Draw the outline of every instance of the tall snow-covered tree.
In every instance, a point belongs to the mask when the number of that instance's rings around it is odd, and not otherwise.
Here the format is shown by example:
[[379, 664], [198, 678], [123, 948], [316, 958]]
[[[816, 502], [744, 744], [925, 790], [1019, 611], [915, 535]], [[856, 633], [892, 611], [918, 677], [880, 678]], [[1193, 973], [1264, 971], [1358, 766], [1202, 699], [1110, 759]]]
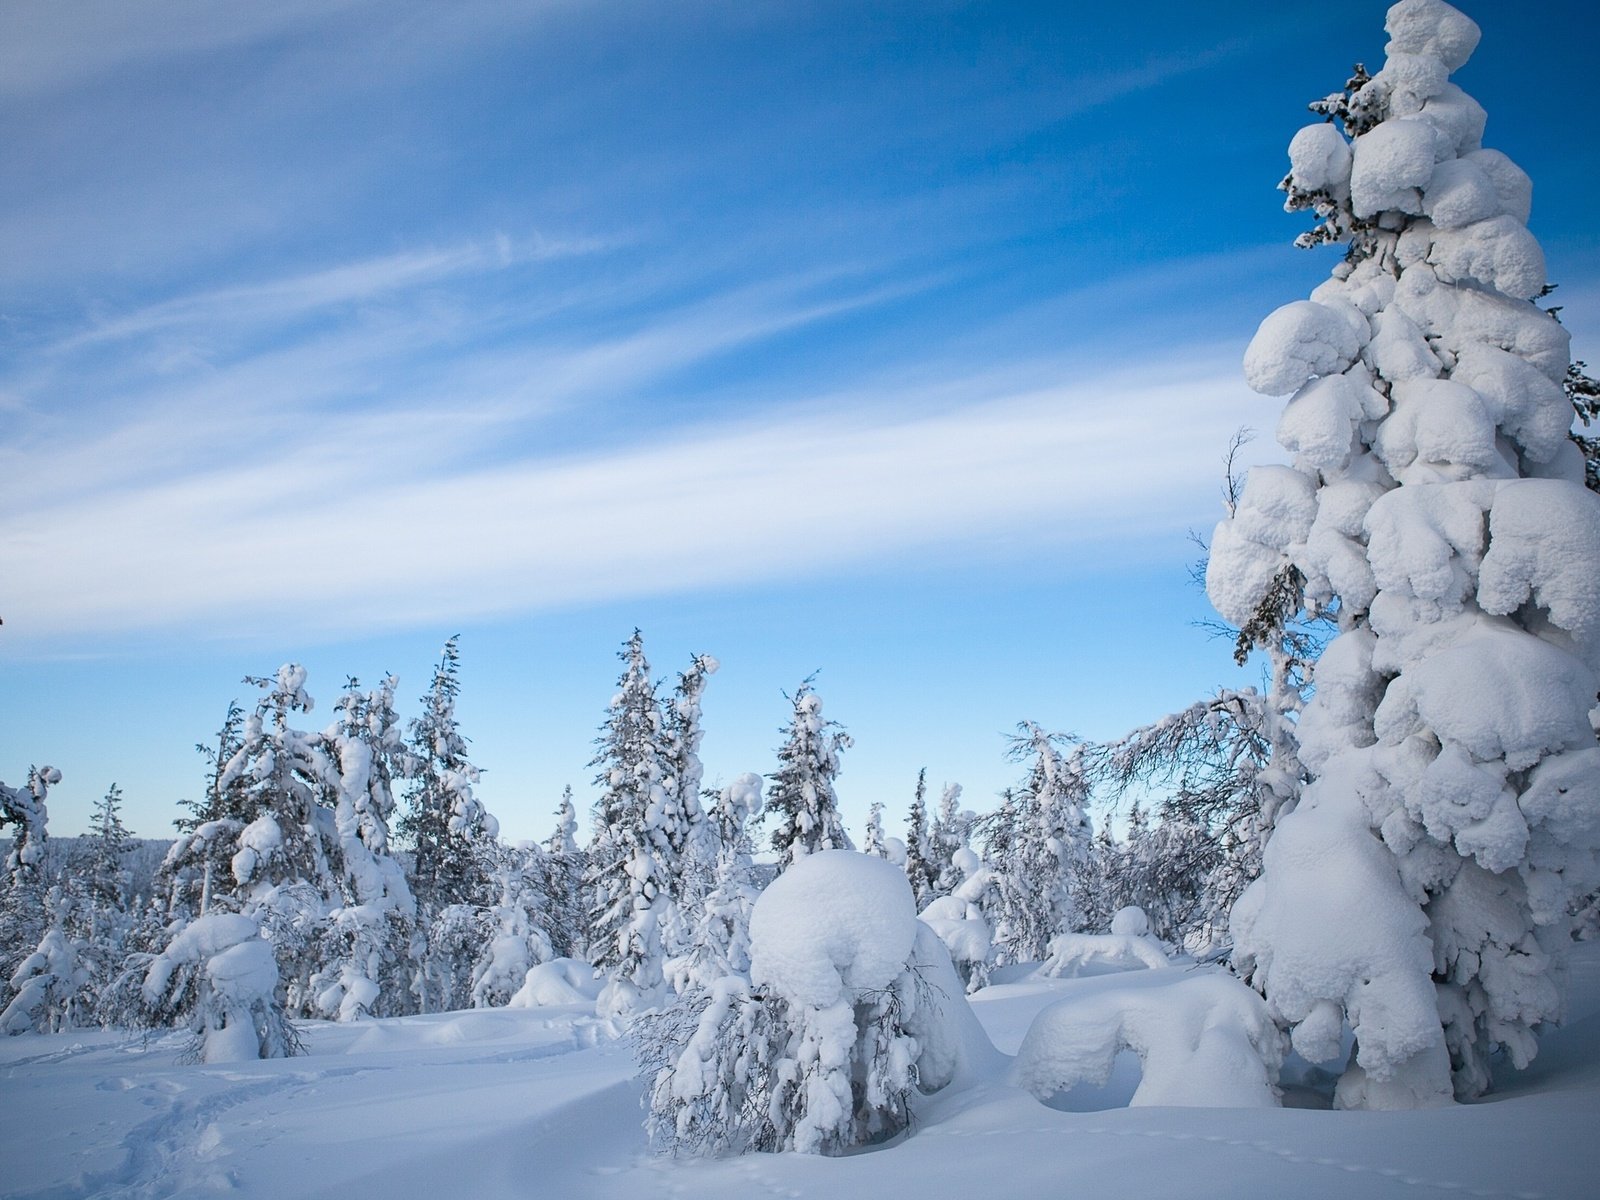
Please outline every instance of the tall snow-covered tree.
[[339, 904], [330, 911], [322, 962], [312, 985], [316, 1009], [324, 1015], [344, 1020], [401, 1014], [409, 1010], [412, 993], [407, 973], [414, 948], [416, 906], [401, 865], [391, 852], [389, 822], [396, 806], [391, 782], [405, 754], [393, 701], [397, 680], [387, 675], [378, 688], [365, 692], [353, 677], [339, 703], [339, 720], [323, 734], [335, 785], [334, 821], [339, 844]]
[[21, 963], [35, 952], [48, 925], [43, 870], [48, 820], [47, 796], [50, 788], [61, 780], [61, 773], [52, 766], [31, 768], [25, 786], [9, 787], [0, 781], [0, 829], [13, 826], [12, 844], [4, 864], [4, 890], [0, 892], [0, 981], [9, 981]]
[[702, 698], [710, 676], [721, 666], [711, 655], [697, 654], [679, 678], [670, 701], [664, 706], [662, 752], [666, 776], [666, 807], [661, 819], [670, 846], [669, 887], [675, 924], [664, 933], [669, 952], [679, 950], [687, 943], [704, 894], [713, 886], [719, 848], [701, 803], [703, 767], [699, 754], [704, 734], [702, 723]]
[[549, 894], [549, 934], [554, 954], [563, 957], [581, 957], [586, 951], [586, 924], [583, 901], [583, 883], [588, 860], [576, 841], [577, 819], [571, 786], [563, 789], [562, 801], [557, 811], [557, 825], [544, 846]]
[[943, 788], [937, 813], [930, 832], [930, 842], [932, 849], [931, 865], [935, 869], [933, 891], [936, 896], [949, 895], [962, 885], [967, 875], [953, 862], [956, 853], [967, 846], [976, 814], [960, 809], [962, 785], [958, 783], [947, 783]]
[[933, 898], [937, 869], [934, 860], [934, 853], [929, 831], [926, 798], [926, 767], [919, 770], [907, 821], [905, 872], [919, 910]]
[[[294, 714], [310, 712], [315, 704], [305, 689], [307, 671], [298, 664], [284, 664], [273, 677], [252, 677], [245, 680], [263, 691], [255, 709], [244, 721], [238, 748], [214, 783], [218, 794], [239, 804], [241, 815], [197, 827], [189, 839], [194, 858], [208, 860], [216, 845], [235, 829], [228, 879], [220, 882], [228, 895], [224, 909], [249, 914], [262, 928], [275, 954], [289, 1012], [302, 1015], [316, 1009], [310, 981], [320, 966], [327, 915], [338, 894], [336, 868], [340, 855], [334, 811], [325, 804], [335, 772], [321, 736], [293, 726]], [[169, 853], [168, 863], [186, 852], [180, 840]]]
[[822, 717], [822, 701], [807, 678], [792, 696], [793, 713], [789, 725], [782, 731], [785, 741], [778, 751], [779, 769], [772, 774], [764, 812], [776, 816], [778, 823], [771, 835], [771, 845], [782, 855], [781, 870], [806, 854], [829, 849], [854, 849], [839, 817], [834, 781], [839, 772], [839, 755], [853, 743], [838, 723]]
[[754, 880], [751, 842], [745, 825], [762, 810], [762, 779], [758, 774], [746, 773], [722, 790], [709, 817], [718, 830], [719, 853], [713, 887], [704, 899], [687, 948], [666, 965], [674, 990], [681, 995], [709, 991], [718, 980], [730, 975], [748, 977], [750, 961], [749, 919], [758, 891]]
[[128, 903], [130, 882], [125, 860], [135, 841], [121, 819], [122, 792], [114, 782], [91, 812], [88, 834], [80, 842], [82, 867], [88, 889], [100, 905], [114, 909], [124, 909]]
[[423, 713], [409, 723], [411, 756], [406, 809], [398, 824], [398, 831], [413, 847], [412, 892], [425, 918], [452, 904], [486, 904], [494, 900], [494, 890], [475, 844], [496, 839], [499, 825], [472, 793], [480, 771], [468, 758], [468, 740], [462, 735], [454, 712], [460, 689], [458, 637], [451, 637], [446, 643], [429, 688], [422, 701]]
[[587, 881], [590, 904], [590, 960], [609, 977], [602, 1004], [613, 1012], [626, 1012], [649, 1002], [663, 983], [664, 931], [675, 920], [671, 888], [678, 850], [686, 831], [680, 810], [670, 802], [671, 779], [662, 746], [663, 714], [651, 679], [640, 632], [636, 629], [619, 654], [624, 666], [590, 765], [598, 769], [597, 828], [601, 831]]
[[1326, 283], [1265, 319], [1244, 357], [1247, 382], [1266, 395], [1292, 394], [1277, 431], [1294, 464], [1255, 468], [1212, 544], [1207, 591], [1224, 618], [1243, 627], [1270, 608], [1329, 613], [1340, 630], [1316, 663], [1316, 693], [1299, 721], [1300, 756], [1312, 779], [1294, 810], [1279, 819], [1258, 879], [1233, 907], [1234, 963], [1266, 996], [1308, 1060], [1337, 1056], [1346, 1020], [1356, 1040], [1336, 1096], [1344, 1107], [1416, 1107], [1485, 1091], [1497, 1054], [1519, 1067], [1536, 1053], [1535, 1028], [1561, 1016], [1560, 965], [1576, 900], [1594, 890], [1600, 865], [1600, 750], [1589, 715], [1600, 687], [1600, 498], [1584, 486], [1584, 458], [1568, 435], [1574, 411], [1561, 386], [1571, 364], [1567, 331], [1534, 301], [1545, 289], [1543, 254], [1528, 229], [1530, 181], [1504, 154], [1482, 147], [1485, 111], [1449, 79], [1477, 46], [1478, 26], [1441, 0], [1404, 0], [1389, 10], [1386, 65], [1312, 107], [1328, 119], [1294, 135], [1285, 185], [1290, 209], [1313, 209], [1321, 223], [1303, 242], [1343, 242], [1347, 254]]
[[1080, 928], [1081, 916], [1073, 899], [1073, 880], [1088, 858], [1092, 829], [1085, 809], [1090, 793], [1081, 744], [1063, 754], [1064, 735], [1047, 733], [1034, 722], [1024, 722], [1011, 742], [1010, 755], [1015, 761], [1029, 763], [1028, 777], [986, 824], [990, 865], [998, 910], [993, 926], [997, 965], [1042, 959], [1053, 936]]
[[875, 801], [871, 804], [862, 847], [863, 852], [881, 858], [888, 858], [882, 822], [884, 806], [883, 801]]

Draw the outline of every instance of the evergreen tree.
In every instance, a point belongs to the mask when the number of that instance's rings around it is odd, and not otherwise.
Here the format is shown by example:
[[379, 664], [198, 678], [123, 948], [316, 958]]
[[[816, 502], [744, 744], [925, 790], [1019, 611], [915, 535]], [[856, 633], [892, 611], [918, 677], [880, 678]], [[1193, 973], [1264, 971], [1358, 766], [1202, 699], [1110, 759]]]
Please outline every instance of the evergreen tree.
[[933, 898], [937, 869], [933, 861], [934, 855], [929, 834], [926, 801], [926, 767], [919, 770], [913, 800], [907, 819], [906, 853], [905, 870], [918, 910]]
[[492, 903], [495, 891], [476, 849], [477, 842], [494, 842], [499, 826], [472, 793], [480, 772], [469, 760], [467, 739], [462, 735], [454, 712], [460, 687], [458, 637], [451, 637], [445, 644], [429, 689], [422, 699], [423, 713], [409, 724], [410, 768], [406, 811], [399, 823], [399, 832], [413, 847], [412, 891], [421, 914], [430, 917], [448, 905]]
[[961, 885], [965, 877], [953, 860], [957, 852], [968, 845], [975, 814], [959, 809], [962, 787], [959, 783], [945, 784], [930, 835], [931, 855], [930, 864], [934, 872], [933, 894], [937, 896], [951, 895]]
[[0, 1013], [0, 1032], [13, 1035], [28, 1032], [59, 1033], [88, 1023], [91, 974], [83, 961], [83, 944], [69, 932], [72, 902], [60, 888], [51, 888], [43, 904], [50, 919], [44, 935], [32, 953], [23, 958], [9, 978], [12, 999]]
[[471, 983], [471, 1003], [474, 1008], [503, 1007], [523, 984], [529, 969], [554, 957], [552, 941], [547, 931], [551, 923], [548, 865], [542, 850], [535, 844], [514, 848], [498, 846], [493, 863], [493, 876], [499, 893], [496, 902], [485, 910], [483, 924], [488, 935], [473, 965]]
[[789, 725], [782, 731], [785, 741], [778, 751], [779, 769], [773, 774], [764, 812], [777, 815], [778, 823], [771, 836], [771, 844], [782, 856], [780, 869], [786, 868], [799, 857], [824, 849], [854, 849], [838, 815], [838, 803], [833, 784], [839, 772], [839, 754], [853, 742], [836, 722], [823, 719], [821, 698], [812, 690], [812, 680], [804, 680], [792, 698], [793, 714]]
[[396, 766], [404, 764], [404, 751], [393, 701], [397, 680], [388, 675], [377, 689], [365, 693], [353, 677], [339, 703], [340, 718], [322, 737], [335, 777], [334, 821], [340, 851], [339, 904], [330, 912], [320, 966], [311, 984], [318, 1013], [343, 1020], [402, 1014], [411, 1009], [412, 990], [407, 975], [414, 947], [416, 906], [400, 863], [391, 855], [389, 822], [395, 808], [392, 784]]
[[34, 953], [47, 929], [43, 871], [48, 819], [47, 799], [49, 788], [61, 780], [61, 773], [51, 766], [31, 768], [26, 785], [12, 788], [0, 781], [0, 829], [15, 826], [12, 843], [4, 864], [4, 890], [0, 892], [0, 981], [9, 981], [23, 961]]
[[591, 926], [590, 961], [606, 972], [609, 981], [601, 1002], [613, 1012], [625, 1012], [649, 1002], [662, 983], [663, 931], [673, 920], [672, 884], [677, 850], [686, 832], [678, 809], [668, 800], [671, 780], [662, 750], [663, 717], [650, 676], [638, 629], [618, 653], [625, 666], [590, 764], [599, 769], [595, 782], [602, 792], [597, 805], [597, 824], [604, 830], [603, 855], [592, 860], [588, 880]]
[[745, 825], [760, 813], [762, 804], [762, 778], [746, 772], [721, 792], [710, 818], [719, 831], [720, 852], [713, 887], [704, 900], [687, 950], [667, 963], [667, 971], [675, 991], [682, 996], [709, 992], [718, 980], [728, 976], [748, 977], [750, 964], [749, 919], [758, 891], [754, 878], [751, 841]]
[[998, 911], [993, 935], [999, 964], [1034, 961], [1043, 958], [1052, 937], [1081, 928], [1082, 916], [1074, 902], [1074, 880], [1088, 859], [1092, 831], [1085, 809], [1090, 792], [1081, 745], [1064, 755], [1065, 735], [1047, 733], [1035, 723], [1025, 721], [1012, 741], [1010, 756], [1017, 761], [1030, 763], [1028, 779], [1010, 794], [997, 817], [989, 822], [989, 860], [993, 869]]
[[113, 782], [103, 798], [97, 802], [91, 814], [88, 834], [80, 843], [83, 871], [90, 892], [99, 906], [111, 910], [125, 911], [129, 898], [129, 879], [125, 861], [134, 840], [122, 822], [120, 814], [122, 795], [119, 787]]
[[863, 852], [882, 858], [888, 858], [882, 823], [882, 816], [884, 805], [882, 801], [875, 801], [870, 805], [869, 816], [864, 838]]
[[582, 886], [587, 867], [587, 858], [576, 842], [577, 819], [571, 786], [564, 787], [555, 829], [544, 845], [549, 894], [549, 934], [554, 954], [561, 957], [580, 957], [587, 951]]
[[704, 736], [701, 720], [702, 698], [710, 675], [720, 667], [717, 659], [701, 653], [693, 657], [689, 669], [681, 673], [672, 698], [664, 712], [663, 762], [667, 774], [665, 791], [667, 802], [662, 818], [670, 852], [669, 876], [674, 926], [664, 932], [668, 950], [675, 951], [686, 945], [703, 897], [713, 884], [718, 854], [717, 844], [700, 802], [703, 766], [698, 753]]
[[1344, 1107], [1408, 1107], [1482, 1093], [1498, 1056], [1520, 1068], [1536, 1053], [1535, 1028], [1561, 1014], [1560, 968], [1576, 903], [1600, 882], [1600, 750], [1588, 715], [1600, 686], [1600, 611], [1592, 581], [1600, 549], [1600, 499], [1584, 486], [1584, 456], [1570, 438], [1569, 336], [1535, 301], [1546, 289], [1542, 253], [1526, 226], [1532, 185], [1504, 155], [1481, 147], [1484, 111], [1448, 79], [1477, 46], [1477, 25], [1440, 0], [1403, 0], [1388, 12], [1388, 62], [1374, 77], [1358, 71], [1344, 92], [1312, 107], [1331, 120], [1302, 129], [1290, 143], [1289, 206], [1318, 212], [1318, 240], [1345, 242], [1346, 258], [1310, 297], [1269, 315], [1245, 354], [1246, 380], [1266, 395], [1294, 394], [1277, 429], [1295, 464], [1255, 468], [1212, 542], [1207, 591], [1227, 621], [1271, 627], [1299, 608], [1331, 616], [1339, 629], [1316, 665], [1316, 693], [1298, 722], [1300, 757], [1311, 779], [1293, 811], [1279, 816], [1258, 877], [1233, 908], [1234, 965], [1264, 993], [1306, 1059], [1325, 1062], [1340, 1052], [1343, 1021], [1354, 1027], [1355, 1048], [1336, 1095]]

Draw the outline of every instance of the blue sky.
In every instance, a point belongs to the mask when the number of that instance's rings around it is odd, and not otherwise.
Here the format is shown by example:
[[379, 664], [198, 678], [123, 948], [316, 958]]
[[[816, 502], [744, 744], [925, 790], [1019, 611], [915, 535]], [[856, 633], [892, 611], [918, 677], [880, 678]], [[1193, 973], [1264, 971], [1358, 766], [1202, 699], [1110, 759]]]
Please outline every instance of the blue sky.
[[[1241, 423], [1265, 432], [1249, 453], [1269, 459], [1278, 403], [1248, 394], [1236, 364], [1259, 318], [1320, 281], [1333, 259], [1289, 248], [1300, 227], [1273, 190], [1308, 99], [1339, 87], [1354, 60], [1381, 63], [1383, 6], [1179, 5], [881, 4], [281, 3], [105, 3], [10, 3], [0, 24], [0, 617], [0, 778], [52, 761], [66, 776], [50, 804], [56, 832], [74, 833], [114, 779], [136, 831], [158, 836], [203, 775], [192, 745], [209, 737], [244, 676], [304, 661], [322, 724], [345, 677], [397, 673], [409, 715], [445, 636], [463, 634], [462, 723], [486, 772], [480, 792], [511, 837], [543, 836], [564, 783], [588, 800], [590, 742], [613, 687], [616, 648], [636, 624], [660, 675], [707, 651], [724, 663], [706, 698], [708, 778], [771, 770], [786, 691], [814, 670], [828, 710], [856, 736], [839, 787], [854, 829], [874, 798], [902, 813], [919, 766], [984, 808], [1013, 777], [1002, 735], [1022, 719], [1104, 738], [1227, 683], [1253, 681], [1205, 631], [1187, 531], [1216, 521], [1221, 455]], [[1534, 177], [1534, 216], [1579, 354], [1600, 359], [1600, 253], [1590, 198], [1600, 172], [1588, 51], [1599, 23], [1588, 3], [1469, 7], [1486, 37], [1457, 80], [1489, 110], [1488, 136]]]

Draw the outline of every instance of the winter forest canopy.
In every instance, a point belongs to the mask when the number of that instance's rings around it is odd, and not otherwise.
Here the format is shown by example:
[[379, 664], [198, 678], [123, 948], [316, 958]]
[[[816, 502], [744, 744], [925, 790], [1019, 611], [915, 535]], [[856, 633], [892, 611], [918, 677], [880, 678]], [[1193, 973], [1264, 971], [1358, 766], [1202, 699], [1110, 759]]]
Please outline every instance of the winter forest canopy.
[[[1223, 684], [1112, 738], [1085, 739], [1020, 714], [1004, 750], [1012, 783], [992, 797], [918, 770], [849, 829], [839, 796], [856, 746], [826, 671], [784, 685], [766, 759], [706, 763], [706, 703], [723, 663], [702, 651], [662, 672], [638, 628], [623, 642], [585, 772], [555, 798], [543, 840], [502, 837], [459, 706], [472, 684], [472, 639], [449, 639], [414, 705], [393, 676], [331, 688], [294, 661], [253, 677], [197, 749], [203, 784], [164, 830], [129, 830], [114, 782], [81, 837], [51, 839], [49, 803], [73, 763], [28, 766], [0, 789], [0, 824], [11, 839], [0, 885], [0, 1029], [29, 1046], [27, 1087], [48, 1098], [51, 1047], [81, 1035], [205, 1069], [406, 1047], [432, 1036], [473, 1038], [514, 1013], [572, 1040], [507, 1064], [616, 1045], [631, 1061], [619, 1092], [637, 1103], [634, 1161], [889, 1150], [916, 1157], [920, 1141], [1005, 1103], [1069, 1111], [1102, 1088], [1142, 1108], [1449, 1110], [1526, 1087], [1597, 964], [1586, 945], [1600, 933], [1600, 438], [1600, 389], [1573, 350], [1531, 219], [1533, 181], [1485, 138], [1488, 114], [1454, 79], [1478, 49], [1479, 26], [1442, 0], [1402, 0], [1387, 12], [1385, 57], [1317, 100], [1289, 144], [1283, 206], [1306, 219], [1300, 249], [1336, 248], [1329, 277], [1303, 297], [1262, 294], [1263, 320], [1242, 354], [1245, 383], [1280, 403], [1276, 458], [1245, 466], [1226, 445], [1225, 510], [1197, 571], [1229, 641], [1216, 643], [1220, 679], [1231, 655], [1260, 681]], [[148, 1182], [112, 1171], [79, 1187]]]

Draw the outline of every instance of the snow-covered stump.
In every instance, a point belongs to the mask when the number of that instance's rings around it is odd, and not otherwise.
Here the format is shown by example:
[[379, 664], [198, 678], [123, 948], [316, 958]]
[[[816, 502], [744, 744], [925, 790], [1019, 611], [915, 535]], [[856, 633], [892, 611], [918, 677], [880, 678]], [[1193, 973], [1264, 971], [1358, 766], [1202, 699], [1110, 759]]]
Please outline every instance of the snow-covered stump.
[[1323, 1062], [1340, 1052], [1342, 1024], [1353, 1027], [1356, 1051], [1335, 1097], [1345, 1107], [1421, 1107], [1487, 1091], [1494, 1056], [1522, 1068], [1536, 1053], [1535, 1029], [1562, 1016], [1559, 980], [1574, 907], [1600, 883], [1600, 749], [1590, 717], [1600, 680], [1600, 498], [1585, 488], [1583, 456], [1568, 436], [1574, 412], [1561, 387], [1569, 362], [1569, 335], [1536, 301], [1546, 284], [1541, 249], [1526, 228], [1532, 184], [1503, 154], [1481, 147], [1485, 112], [1448, 79], [1478, 44], [1477, 25], [1441, 0], [1404, 0], [1389, 10], [1385, 68], [1314, 107], [1341, 122], [1304, 128], [1290, 144], [1289, 207], [1314, 209], [1321, 222], [1302, 242], [1347, 241], [1351, 252], [1323, 286], [1267, 317], [1245, 355], [1246, 380], [1266, 395], [1291, 395], [1277, 431], [1295, 464], [1256, 468], [1212, 544], [1207, 589], [1222, 616], [1246, 629], [1269, 630], [1300, 602], [1340, 627], [1316, 667], [1316, 693], [1298, 725], [1302, 761], [1314, 779], [1265, 848], [1262, 874], [1233, 908], [1234, 961], [1260, 989], [1306, 1059]]
[[1282, 1058], [1282, 1038], [1262, 999], [1249, 987], [1221, 969], [1141, 972], [1126, 985], [1113, 978], [1106, 984], [1051, 1005], [1034, 1018], [1012, 1066], [1011, 1082], [1045, 1101], [1080, 1084], [1103, 1085], [1109, 1080], [1118, 1052], [1131, 1049], [1139, 1058], [1143, 1075], [1129, 1106], [1159, 1105], [1187, 1107], [1276, 1107], [1280, 1101], [1275, 1082]]
[[142, 993], [149, 1009], [174, 1018], [187, 1018], [196, 1035], [195, 1058], [207, 1064], [289, 1056], [299, 1043], [276, 998], [278, 972], [271, 945], [262, 937], [258, 922], [238, 913], [202, 915], [182, 929], [149, 965]]
[[673, 1007], [640, 1023], [641, 1057], [654, 1071], [648, 1127], [657, 1146], [676, 1152], [717, 1154], [785, 1150], [828, 1155], [891, 1137], [907, 1128], [914, 1098], [960, 1081], [995, 1054], [964, 998], [963, 987], [939, 938], [917, 920], [910, 888], [901, 870], [882, 859], [848, 851], [821, 851], [799, 858], [760, 896], [751, 918], [752, 978], [730, 976], [711, 985], [698, 1007]]

